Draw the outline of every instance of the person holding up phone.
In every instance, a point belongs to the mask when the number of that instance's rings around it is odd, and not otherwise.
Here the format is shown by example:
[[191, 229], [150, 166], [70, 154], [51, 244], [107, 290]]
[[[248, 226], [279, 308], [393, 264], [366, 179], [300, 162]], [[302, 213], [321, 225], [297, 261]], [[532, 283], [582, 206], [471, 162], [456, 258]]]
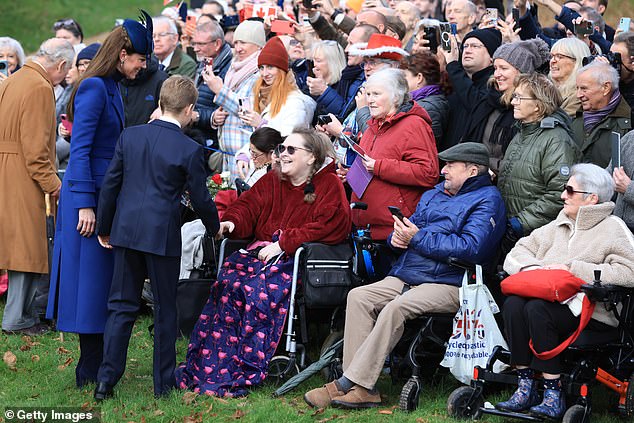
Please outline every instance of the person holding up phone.
[[414, 213], [406, 212], [409, 217], [390, 217], [391, 229], [387, 241], [391, 248], [402, 253], [386, 277], [378, 282], [353, 289], [347, 297], [343, 355], [343, 377], [306, 393], [303, 398], [311, 407], [322, 408], [330, 406], [348, 409], [368, 408], [380, 405], [382, 398], [375, 385], [386, 359], [403, 333], [405, 321], [416, 317], [423, 313], [455, 313], [459, 307], [459, 289], [464, 273], [463, 269], [449, 265], [446, 260], [450, 256], [471, 263], [486, 265], [493, 259], [506, 225], [504, 203], [500, 194], [492, 184], [488, 174], [488, 151], [482, 144], [470, 142], [457, 145], [439, 154], [439, 158], [447, 162], [442, 170], [445, 180], [423, 194]]
[[0, 83], [7, 79], [10, 75], [20, 69], [23, 65], [25, 61], [25, 56], [24, 51], [20, 43], [15, 39], [8, 37], [0, 37], [0, 62], [4, 65], [2, 69], [0, 69]]

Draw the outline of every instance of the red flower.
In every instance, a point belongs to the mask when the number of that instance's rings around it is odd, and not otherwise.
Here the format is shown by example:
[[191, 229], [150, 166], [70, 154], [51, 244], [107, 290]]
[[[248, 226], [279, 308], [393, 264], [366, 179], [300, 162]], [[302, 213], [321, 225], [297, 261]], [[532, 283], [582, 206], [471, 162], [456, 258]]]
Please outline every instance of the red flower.
[[220, 174], [214, 174], [211, 178], [213, 182], [219, 185], [221, 185], [223, 181], [222, 182], [222, 178]]

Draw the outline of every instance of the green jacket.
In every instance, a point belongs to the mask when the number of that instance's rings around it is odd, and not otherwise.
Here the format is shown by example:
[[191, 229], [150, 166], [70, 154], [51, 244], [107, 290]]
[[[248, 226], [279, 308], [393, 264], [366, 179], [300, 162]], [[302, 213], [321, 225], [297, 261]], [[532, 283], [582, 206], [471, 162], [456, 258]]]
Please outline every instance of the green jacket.
[[583, 161], [595, 164], [603, 168], [607, 167], [611, 159], [611, 132], [618, 132], [622, 136], [631, 130], [632, 126], [631, 117], [631, 110], [624, 98], [622, 98], [615, 110], [607, 116], [601, 121], [588, 133], [584, 132], [583, 121], [583, 114], [581, 111], [577, 112], [572, 124], [575, 140], [580, 147], [583, 155]]
[[196, 72], [197, 66], [196, 62], [190, 57], [184, 53], [180, 45], [175, 49], [169, 65], [165, 70], [170, 76], [176, 75], [180, 75], [188, 77], [193, 80], [195, 76]]
[[555, 113], [545, 118], [541, 122], [526, 124], [519, 124], [519, 131], [511, 141], [503, 159], [498, 177], [498, 187], [505, 201], [508, 218], [517, 217], [522, 225], [524, 236], [555, 219], [563, 206], [560, 196], [564, 186], [568, 179], [571, 166], [580, 160], [581, 154], [573, 139], [568, 115], [559, 108]]

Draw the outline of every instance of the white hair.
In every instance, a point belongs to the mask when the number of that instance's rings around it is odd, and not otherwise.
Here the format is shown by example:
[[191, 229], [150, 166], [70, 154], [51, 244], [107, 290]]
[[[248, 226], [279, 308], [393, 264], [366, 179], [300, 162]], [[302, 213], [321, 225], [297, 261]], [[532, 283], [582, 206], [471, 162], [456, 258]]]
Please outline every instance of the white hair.
[[340, 44], [335, 41], [329, 40], [321, 41], [313, 45], [312, 54], [313, 60], [316, 53], [318, 52], [322, 53], [330, 71], [329, 81], [325, 81], [328, 85], [332, 85], [338, 82], [341, 78], [342, 72], [347, 64], [344, 51]]
[[65, 40], [56, 38], [52, 38], [43, 42], [34, 56], [37, 58], [41, 58], [51, 65], [56, 65], [65, 60], [65, 68], [69, 70], [74, 62], [75, 52], [71, 43]]
[[581, 163], [573, 166], [571, 170], [571, 175], [579, 185], [580, 190], [596, 194], [598, 197], [598, 203], [610, 201], [614, 193], [615, 185], [612, 177], [608, 171], [594, 164], [588, 163]]
[[617, 70], [609, 64], [601, 62], [595, 60], [591, 62], [577, 71], [577, 76], [587, 71], [597, 84], [601, 85], [607, 82], [611, 83], [611, 92], [619, 88], [619, 75]]
[[401, 69], [387, 68], [373, 73], [368, 79], [366, 83], [366, 87], [373, 85], [379, 85], [392, 95], [392, 103], [398, 108], [410, 99], [407, 80], [404, 73]]
[[25, 59], [25, 54], [23, 49], [20, 43], [16, 40], [10, 37], [0, 37], [0, 49], [8, 49], [13, 51], [16, 55], [18, 59], [18, 64], [20, 67], [24, 65]]
[[152, 18], [154, 27], [155, 25], [162, 23], [167, 23], [169, 27], [169, 31], [174, 34], [178, 35], [178, 31], [175, 23], [173, 19], [169, 17], [165, 16], [158, 16]]

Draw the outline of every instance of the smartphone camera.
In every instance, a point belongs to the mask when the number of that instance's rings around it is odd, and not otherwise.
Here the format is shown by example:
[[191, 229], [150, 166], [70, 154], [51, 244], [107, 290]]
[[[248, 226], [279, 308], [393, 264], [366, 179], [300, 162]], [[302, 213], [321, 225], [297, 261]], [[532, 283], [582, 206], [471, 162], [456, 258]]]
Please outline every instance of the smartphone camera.
[[451, 37], [450, 39], [452, 29], [450, 23], [444, 22], [440, 24], [440, 37], [441, 45], [442, 49], [448, 52], [451, 52]]
[[0, 60], [0, 73], [5, 74], [3, 75], [8, 76], [8, 63], [6, 60], [2, 60], [1, 62]]
[[424, 27], [424, 39], [429, 40], [428, 46], [431, 52], [436, 55], [439, 43], [439, 39], [438, 28], [432, 26], [430, 27]]

